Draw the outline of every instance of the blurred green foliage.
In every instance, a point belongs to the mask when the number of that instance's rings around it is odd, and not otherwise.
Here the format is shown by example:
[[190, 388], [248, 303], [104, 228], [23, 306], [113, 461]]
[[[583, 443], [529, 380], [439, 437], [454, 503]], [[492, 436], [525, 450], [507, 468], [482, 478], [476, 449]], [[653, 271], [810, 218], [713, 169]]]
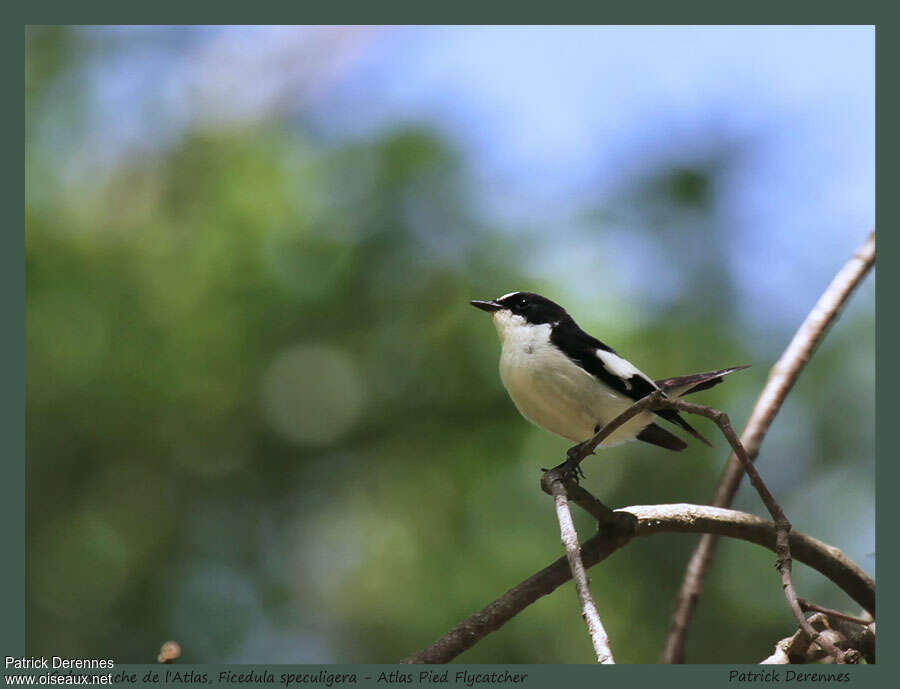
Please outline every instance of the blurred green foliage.
[[[565, 443], [525, 424], [508, 400], [496, 372], [498, 345], [491, 323], [467, 301], [526, 287], [554, 295], [554, 284], [535, 284], [516, 267], [540, 245], [483, 223], [473, 210], [469, 181], [454, 152], [430, 131], [404, 127], [351, 143], [326, 145], [290, 122], [278, 119], [215, 129], [196, 125], [174, 144], [127, 157], [101, 175], [69, 175], [58, 156], [77, 148], [83, 96], [64, 78], [94, 51], [61, 29], [30, 31], [28, 43], [27, 358], [27, 641], [29, 654], [112, 657], [121, 662], [148, 662], [165, 639], [178, 639], [187, 662], [391, 662], [424, 646], [463, 618], [561, 554], [551, 503], [539, 490], [539, 468], [560, 460]], [[743, 362], [756, 366], [702, 397], [743, 422], [770, 365], [732, 317], [734, 296], [721, 250], [728, 233], [709, 217], [716, 169], [669, 169], [632, 191], [647, 209], [648, 238], [684, 267], [686, 292], [636, 332], [621, 304], [615, 319], [589, 304], [572, 304], [581, 323], [659, 378]], [[793, 394], [760, 462], [797, 527], [828, 539], [812, 516], [824, 501], [837, 512], [871, 499], [872, 405], [873, 363], [873, 313], [865, 309], [840, 323]], [[722, 543], [691, 638], [687, 657], [696, 662], [756, 662], [794, 628], [767, 552], [743, 543]], [[673, 536], [634, 543], [592, 571], [594, 592], [619, 662], [656, 662], [692, 537]], [[614, 448], [587, 462], [587, 486], [611, 505], [708, 501], [726, 451], [713, 450], [695, 446], [679, 456], [636, 445]], [[588, 662], [591, 652], [571, 585], [542, 600], [462, 657], [467, 662]], [[800, 569], [803, 596], [847, 608], [835, 587]], [[815, 494], [816, 480], [835, 466], [844, 472], [839, 495]], [[663, 219], [705, 220], [692, 235], [656, 228]], [[762, 513], [756, 497], [744, 491], [741, 507]], [[598, 251], [598, 272], [615, 270], [615, 262]], [[55, 151], [45, 123], [69, 144]], [[581, 536], [591, 533], [591, 521], [577, 514]], [[594, 222], [598, 246], [604, 242], [603, 219]]]

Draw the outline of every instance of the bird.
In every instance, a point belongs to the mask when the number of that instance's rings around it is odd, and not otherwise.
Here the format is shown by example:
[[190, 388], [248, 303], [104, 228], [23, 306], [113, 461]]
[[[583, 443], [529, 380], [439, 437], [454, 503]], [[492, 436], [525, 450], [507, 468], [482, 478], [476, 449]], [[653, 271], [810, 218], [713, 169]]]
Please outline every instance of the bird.
[[[549, 299], [533, 292], [515, 291], [492, 300], [471, 300], [472, 305], [491, 314], [502, 345], [499, 366], [501, 380], [516, 408], [525, 418], [541, 428], [576, 443], [567, 453], [568, 461], [561, 464], [578, 476], [583, 474], [575, 455], [606, 424], [645, 396], [659, 389], [664, 396], [674, 398], [708, 389], [721, 382], [724, 376], [747, 367], [742, 366], [654, 381], [610, 347], [582, 330], [563, 307]], [[683, 451], [688, 445], [683, 439], [654, 422], [657, 417], [673, 424], [708, 446], [712, 444], [673, 409], [641, 412], [614, 431], [599, 447], [608, 447], [634, 440], [641, 441], [672, 451]]]

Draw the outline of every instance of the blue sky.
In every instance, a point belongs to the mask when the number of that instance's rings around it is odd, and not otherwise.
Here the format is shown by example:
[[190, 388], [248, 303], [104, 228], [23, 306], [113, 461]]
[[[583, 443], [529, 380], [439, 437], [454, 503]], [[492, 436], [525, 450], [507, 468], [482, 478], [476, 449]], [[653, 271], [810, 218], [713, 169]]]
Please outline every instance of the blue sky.
[[[569, 230], [583, 207], [612, 201], [626, 184], [662, 163], [690, 163], [710, 154], [708, 142], [734, 141], [746, 147], [718, 194], [735, 238], [730, 268], [746, 292], [756, 295], [746, 314], [755, 320], [781, 315], [795, 324], [834, 271], [874, 224], [874, 29], [870, 27], [439, 27], [392, 29], [370, 41], [365, 54], [318, 106], [322, 126], [346, 136], [406, 121], [433, 123], [464, 151], [489, 210], [546, 234]], [[564, 277], [576, 251], [558, 256], [551, 245], [534, 270]], [[798, 295], [796, 302], [785, 304], [785, 291]], [[759, 280], [759, 266], [765, 266], [766, 281]]]
[[[582, 218], [586, 211], [616, 203], [627, 186], [661, 165], [697, 165], [729, 143], [741, 150], [716, 188], [715, 222], [731, 230], [727, 265], [743, 296], [740, 315], [752, 323], [790, 330], [801, 319], [832, 275], [874, 225], [874, 27], [658, 27], [311, 27], [90, 28], [85, 35], [114, 45], [89, 70], [92, 121], [87, 142], [72, 159], [74, 173], [82, 156], [107, 164], [123, 151], [164, 146], [197, 120], [210, 126], [288, 116], [325, 141], [343, 141], [407, 123], [425, 124], [442, 132], [463, 155], [478, 206], [487, 220], [494, 219], [538, 244], [527, 268], [537, 277], [559, 282], [561, 293], [588, 300], [596, 285], [578, 278], [593, 269], [579, 243], [589, 240]], [[657, 248], [640, 240], [639, 229], [626, 223], [607, 232], [602, 251], [617, 257], [622, 270], [604, 276], [603, 287], [612, 301], [661, 304], [680, 287], [677, 266], [667, 265]], [[657, 292], [632, 277], [650, 271], [658, 276]]]

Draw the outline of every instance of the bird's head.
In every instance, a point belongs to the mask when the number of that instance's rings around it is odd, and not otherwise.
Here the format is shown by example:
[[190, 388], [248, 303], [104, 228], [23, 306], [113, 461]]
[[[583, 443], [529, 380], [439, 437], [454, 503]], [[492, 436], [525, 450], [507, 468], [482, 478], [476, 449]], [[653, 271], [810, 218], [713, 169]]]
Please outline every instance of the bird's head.
[[534, 293], [517, 291], [492, 300], [472, 300], [470, 304], [491, 314], [501, 339], [504, 340], [513, 330], [548, 324], [552, 326], [569, 317], [564, 308], [543, 296]]

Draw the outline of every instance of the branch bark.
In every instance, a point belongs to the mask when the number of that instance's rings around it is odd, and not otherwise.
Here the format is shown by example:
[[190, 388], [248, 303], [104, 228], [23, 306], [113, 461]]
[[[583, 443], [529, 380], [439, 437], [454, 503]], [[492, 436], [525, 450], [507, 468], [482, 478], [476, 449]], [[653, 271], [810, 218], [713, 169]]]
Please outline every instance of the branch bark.
[[807, 620], [800, 605], [794, 586], [792, 576], [792, 560], [789, 542], [789, 536], [792, 526], [780, 505], [768, 489], [730, 424], [727, 414], [705, 406], [678, 400], [659, 400], [655, 407], [671, 409], [704, 416], [715, 422], [727, 439], [754, 487], [757, 491], [774, 521], [776, 532], [776, 566], [781, 576], [783, 589], [788, 603], [801, 628], [809, 637], [812, 642], [818, 645], [832, 656], [838, 664], [845, 662], [845, 654], [825, 635], [821, 635]]
[[[601, 531], [581, 544], [581, 557], [585, 567], [590, 568], [624, 546], [634, 537], [643, 537], [661, 533], [707, 533], [737, 538], [775, 551], [776, 531], [773, 523], [753, 515], [732, 510], [687, 504], [668, 505], [634, 506], [614, 511], [614, 518], [601, 527]], [[444, 663], [452, 660], [540, 598], [572, 579], [567, 557], [559, 559], [511, 589], [477, 613], [462, 621], [425, 649], [400, 661], [404, 663]], [[875, 584], [868, 575], [837, 549], [796, 531], [789, 533], [789, 545], [795, 558], [820, 572], [843, 590], [864, 609], [874, 612]]]
[[590, 592], [589, 582], [581, 556], [577, 534], [568, 504], [568, 494], [561, 472], [553, 470], [545, 473], [543, 483], [549, 487], [549, 491], [554, 499], [561, 537], [582, 610], [582, 616], [587, 626], [598, 663], [605, 664], [615, 664], [609, 640]]
[[840, 649], [831, 642], [828, 637], [822, 636], [808, 623], [801, 609], [792, 578], [792, 561], [788, 535], [792, 527], [782, 508], [768, 489], [755, 467], [751, 459], [732, 428], [727, 414], [709, 407], [676, 399], [669, 399], [662, 390], [657, 390], [643, 398], [609, 422], [588, 441], [569, 450], [565, 471], [574, 474], [583, 460], [611, 434], [642, 410], [657, 411], [666, 409], [703, 416], [715, 422], [732, 447], [733, 454], [737, 457], [772, 517], [776, 527], [776, 566], [782, 578], [782, 585], [787, 602], [799, 625], [812, 641], [822, 647], [839, 663], [844, 662], [844, 656]]
[[[802, 664], [822, 659], [824, 654], [820, 649], [813, 647], [810, 638], [802, 629], [798, 629], [793, 635], [777, 642], [773, 654], [760, 662], [760, 664]], [[846, 644], [845, 639], [840, 635], [830, 630], [827, 618], [823, 615], [815, 615], [809, 618], [809, 623], [821, 634], [832, 632], [832, 639], [835, 644]]]
[[821, 606], [801, 598], [800, 597], [799, 602], [801, 609], [805, 612], [817, 612], [825, 614], [827, 617], [854, 623], [861, 626], [866, 626], [875, 620], [874, 619], [851, 615], [840, 611]]
[[[821, 635], [826, 636], [856, 662], [863, 657], [870, 664], [875, 662], [875, 637], [874, 622], [859, 624], [840, 619], [832, 620], [827, 614], [817, 613], [810, 617], [808, 621]], [[826, 653], [811, 643], [811, 639], [802, 629], [798, 629], [793, 635], [777, 642], [773, 653], [759, 664], [800, 664], [817, 662], [825, 659]]]
[[[771, 371], [767, 382], [756, 403], [740, 439], [751, 461], [755, 461], [764, 438], [788, 393], [844, 304], [875, 263], [875, 232], [873, 231], [854, 255], [837, 274], [821, 296]], [[684, 647], [686, 636], [703, 584], [704, 577], [714, 550], [716, 539], [715, 535], [704, 535], [698, 543], [687, 565], [681, 588], [677, 596], [661, 661], [665, 663], [679, 663], [684, 661]], [[744, 473], [744, 467], [736, 455], [731, 453], [711, 504], [726, 508], [732, 502]]]

